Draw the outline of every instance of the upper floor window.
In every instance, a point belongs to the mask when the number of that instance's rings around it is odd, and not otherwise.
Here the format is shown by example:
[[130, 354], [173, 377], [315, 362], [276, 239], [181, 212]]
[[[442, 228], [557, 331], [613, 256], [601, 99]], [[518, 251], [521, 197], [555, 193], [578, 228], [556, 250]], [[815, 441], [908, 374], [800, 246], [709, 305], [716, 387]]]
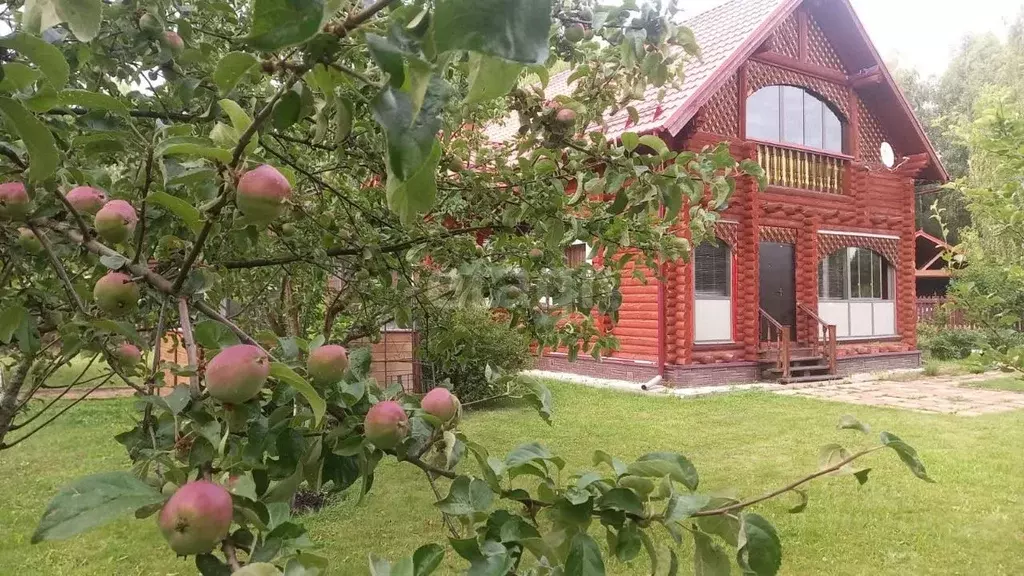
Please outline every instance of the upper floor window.
[[749, 97], [746, 104], [746, 130], [748, 138], [798, 145], [838, 153], [843, 153], [843, 125], [837, 114], [820, 98], [798, 87], [781, 85], [763, 87]]

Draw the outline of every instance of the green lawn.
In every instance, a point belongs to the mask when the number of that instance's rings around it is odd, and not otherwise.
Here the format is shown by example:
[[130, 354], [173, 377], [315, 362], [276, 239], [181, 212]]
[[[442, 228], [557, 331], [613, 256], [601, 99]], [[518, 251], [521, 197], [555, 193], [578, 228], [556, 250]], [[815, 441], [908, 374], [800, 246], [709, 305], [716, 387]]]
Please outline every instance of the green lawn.
[[971, 382], [966, 385], [970, 387], [1018, 392], [1024, 392], [1024, 378], [1017, 376], [1007, 376], [999, 378], [977, 382]]
[[[699, 466], [704, 490], [734, 489], [740, 495], [756, 494], [816, 468], [819, 445], [837, 441], [852, 447], [867, 440], [853, 432], [834, 429], [841, 414], [852, 413], [878, 430], [893, 431], [918, 449], [937, 485], [916, 480], [890, 452], [870, 456], [871, 482], [860, 488], [851, 477], [827, 479], [810, 486], [810, 505], [802, 515], [787, 515], [788, 501], [765, 504], [758, 510], [775, 522], [784, 543], [784, 575], [1024, 574], [1024, 495], [1021, 491], [1024, 466], [1024, 412], [969, 418], [870, 408], [759, 393], [741, 393], [692, 399], [640, 396], [554, 384], [556, 422], [550, 428], [527, 409], [508, 408], [468, 415], [463, 427], [468, 434], [498, 453], [535, 438], [566, 458], [574, 470], [587, 469], [595, 447], [628, 459], [656, 449], [684, 452]], [[153, 520], [125, 520], [71, 540], [30, 546], [28, 538], [49, 497], [65, 482], [82, 474], [125, 467], [127, 460], [111, 436], [129, 423], [133, 415], [131, 400], [84, 402], [56, 425], [10, 451], [0, 452], [0, 574], [193, 574], [192, 564], [175, 558], [163, 545]], [[361, 506], [343, 499], [305, 520], [322, 553], [332, 558], [333, 574], [364, 574], [368, 551], [395, 558], [428, 541], [441, 541], [446, 536], [421, 473], [409, 465], [386, 464], [381, 468], [373, 492]], [[626, 566], [611, 561], [608, 567], [612, 574], [644, 574], [645, 563]], [[448, 552], [447, 574], [459, 565]]]

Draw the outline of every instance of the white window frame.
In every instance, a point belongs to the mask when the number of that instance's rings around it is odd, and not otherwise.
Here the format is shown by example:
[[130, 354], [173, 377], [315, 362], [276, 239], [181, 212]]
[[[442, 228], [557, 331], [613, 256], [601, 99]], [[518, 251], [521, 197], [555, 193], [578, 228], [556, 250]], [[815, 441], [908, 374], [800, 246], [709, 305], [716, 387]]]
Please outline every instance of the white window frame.
[[[735, 342], [735, 328], [733, 299], [736, 288], [733, 284], [734, 252], [730, 246], [720, 240], [716, 240], [726, 249], [726, 295], [714, 294], [701, 294], [696, 291], [696, 283], [697, 255], [695, 247], [691, 261], [691, 281], [694, 288], [693, 309], [693, 335], [694, 343], [699, 345], [714, 344], [730, 344]], [[716, 313], [706, 310], [720, 307], [723, 302], [727, 304], [728, 312], [725, 316], [728, 324], [727, 329], [729, 336], [725, 338], [701, 338], [698, 332], [704, 321], [700, 318], [705, 312]], [[721, 318], [721, 312], [717, 312], [717, 318]], [[721, 326], [717, 326], [720, 331], [724, 331]]]
[[[846, 335], [840, 333], [838, 340], [857, 340], [893, 337], [898, 335], [896, 323], [896, 279], [895, 268], [880, 254], [867, 248], [851, 246], [840, 249], [846, 255], [844, 259], [846, 274], [843, 298], [834, 298], [822, 295], [822, 287], [827, 294], [828, 280], [828, 267], [824, 265], [835, 252], [819, 260], [819, 315], [826, 320], [835, 319], [834, 311], [837, 306], [845, 308], [845, 314], [841, 311], [839, 316], [845, 316], [846, 323], [840, 326], [840, 331], [845, 326]], [[888, 277], [887, 289], [881, 298], [872, 297], [852, 296], [853, 279], [850, 252], [855, 250], [865, 250], [875, 255], [883, 265], [878, 277], [883, 287], [887, 286], [881, 274], [886, 273]], [[865, 304], [871, 308], [869, 314], [871, 325], [870, 334], [852, 335], [855, 317], [859, 318], [863, 312], [854, 313], [855, 308], [863, 308]], [[892, 317], [891, 329], [888, 325], [881, 327], [877, 326], [876, 318], [890, 313]]]

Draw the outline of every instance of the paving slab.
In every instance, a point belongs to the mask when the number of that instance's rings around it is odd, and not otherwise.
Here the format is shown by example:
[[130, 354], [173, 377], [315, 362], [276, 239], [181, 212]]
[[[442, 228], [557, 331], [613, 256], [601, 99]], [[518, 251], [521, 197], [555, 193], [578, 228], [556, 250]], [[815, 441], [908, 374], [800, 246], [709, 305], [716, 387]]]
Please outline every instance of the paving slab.
[[964, 416], [978, 416], [1024, 409], [1024, 393], [964, 387], [965, 384], [998, 378], [1000, 374], [983, 374], [971, 376], [922, 378], [918, 380], [890, 380], [880, 379], [869, 382], [860, 376], [851, 380], [840, 381], [821, 386], [791, 388], [775, 392], [789, 396], [800, 396], [832, 401], [880, 407], [892, 407], [927, 413], [954, 414]]

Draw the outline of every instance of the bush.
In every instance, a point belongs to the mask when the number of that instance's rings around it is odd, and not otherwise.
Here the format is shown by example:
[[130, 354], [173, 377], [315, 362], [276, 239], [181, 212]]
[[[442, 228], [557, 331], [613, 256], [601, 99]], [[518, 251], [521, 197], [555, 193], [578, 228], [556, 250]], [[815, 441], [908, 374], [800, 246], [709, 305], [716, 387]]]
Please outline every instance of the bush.
[[934, 361], [929, 361], [924, 365], [923, 370], [923, 376], [934, 377], [938, 376], [941, 372], [941, 366], [938, 362]]
[[939, 330], [923, 338], [920, 343], [922, 349], [928, 352], [931, 358], [942, 360], [959, 360], [968, 358], [974, 350], [983, 349], [987, 343], [984, 335], [977, 331], [960, 329]]
[[425, 362], [424, 373], [438, 383], [449, 380], [453, 391], [464, 402], [471, 402], [499, 393], [485, 377], [485, 370], [488, 365], [503, 372], [517, 372], [531, 365], [530, 340], [528, 336], [503, 322], [496, 321], [489, 310], [478, 307], [446, 311], [441, 317], [431, 317], [429, 331], [420, 357]]

